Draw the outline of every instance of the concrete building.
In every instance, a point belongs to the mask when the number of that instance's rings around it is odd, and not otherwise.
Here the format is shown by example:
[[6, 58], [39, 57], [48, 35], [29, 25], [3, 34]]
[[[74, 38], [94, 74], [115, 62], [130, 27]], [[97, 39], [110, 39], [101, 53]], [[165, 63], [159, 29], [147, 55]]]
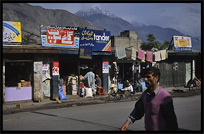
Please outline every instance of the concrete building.
[[112, 47], [117, 48], [122, 47], [126, 48], [133, 47], [136, 49], [140, 48], [140, 47], [142, 44], [142, 40], [138, 40], [137, 32], [135, 31], [131, 31], [127, 30], [122, 32], [121, 31], [120, 36], [113, 36], [111, 40], [112, 40]]
[[[123, 82], [124, 80], [128, 80], [133, 83], [139, 76], [138, 76], [140, 72], [139, 68], [140, 64], [140, 59], [139, 61], [136, 57], [137, 52], [136, 52], [140, 47], [142, 44], [142, 40], [138, 40], [137, 32], [136, 31], [132, 31], [126, 30], [120, 33], [120, 36], [113, 36], [111, 40], [112, 42], [112, 47], [114, 47], [116, 55], [116, 61], [118, 65], [119, 70], [119, 74], [118, 75], [119, 81]], [[120, 51], [122, 48], [125, 52], [125, 56], [122, 56], [125, 58], [119, 58], [121, 57], [117, 56], [117, 51]]]
[[[181, 51], [167, 50], [166, 52], [168, 56], [168, 58], [160, 61], [154, 62], [154, 66], [157, 66], [161, 71], [161, 76], [160, 85], [164, 87], [169, 87], [186, 86], [188, 82], [190, 79], [194, 79], [195, 77], [200, 78], [201, 78], [201, 52], [195, 51]], [[126, 30], [126, 31], [121, 32], [120, 36], [116, 36], [112, 37], [112, 47], [114, 47], [116, 55], [116, 60], [118, 64], [119, 70], [119, 81], [123, 81], [127, 79], [133, 83], [134, 83], [137, 78], [142, 78], [144, 77], [143, 73], [146, 68], [153, 65], [153, 64], [144, 60], [143, 61], [138, 59], [136, 55], [138, 55], [137, 52], [133, 54], [135, 54], [135, 56], [132, 55], [134, 50], [135, 51], [137, 51], [140, 47], [142, 43], [142, 41], [137, 39], [137, 32], [135, 31], [130, 31]], [[121, 58], [117, 57], [117, 48], [121, 48], [125, 49], [126, 54], [125, 56]], [[178, 66], [177, 67], [176, 71], [174, 66]], [[153, 53], [153, 57], [155, 60], [155, 56]]]

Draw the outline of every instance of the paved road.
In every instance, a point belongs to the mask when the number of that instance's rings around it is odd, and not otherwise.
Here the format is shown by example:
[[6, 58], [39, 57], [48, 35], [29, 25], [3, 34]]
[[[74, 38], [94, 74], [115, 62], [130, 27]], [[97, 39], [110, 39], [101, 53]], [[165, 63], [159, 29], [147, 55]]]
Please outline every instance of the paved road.
[[[60, 131], [85, 130], [94, 130], [98, 131], [102, 130], [115, 131], [119, 131], [120, 128], [133, 108], [135, 101], [131, 101], [129, 102], [125, 102], [109, 103], [93, 105], [66, 107], [68, 108], [63, 108], [44, 110], [39, 110], [32, 112], [22, 112], [14, 114], [3, 115], [3, 130], [56, 130]], [[199, 131], [201, 128], [201, 96], [197, 94], [197, 96], [177, 98], [174, 98], [175, 111], [177, 115], [179, 127], [180, 128], [188, 130], [194, 130]], [[129, 130], [132, 131], [144, 130], [144, 117], [140, 120], [135, 122], [134, 124], [130, 125]]]

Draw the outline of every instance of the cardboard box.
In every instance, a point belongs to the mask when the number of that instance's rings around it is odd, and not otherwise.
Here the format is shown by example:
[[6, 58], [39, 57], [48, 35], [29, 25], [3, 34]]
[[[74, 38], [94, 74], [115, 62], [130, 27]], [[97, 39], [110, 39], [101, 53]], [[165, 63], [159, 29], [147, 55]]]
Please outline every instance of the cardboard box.
[[77, 95], [77, 91], [73, 90], [72, 91], [72, 95]]
[[76, 84], [78, 82], [76, 80], [72, 79], [72, 84]]
[[31, 85], [30, 81], [26, 81], [22, 82], [22, 87], [31, 87]]
[[16, 108], [21, 109], [23, 108], [23, 105], [22, 104], [18, 104], [17, 106], [16, 104]]

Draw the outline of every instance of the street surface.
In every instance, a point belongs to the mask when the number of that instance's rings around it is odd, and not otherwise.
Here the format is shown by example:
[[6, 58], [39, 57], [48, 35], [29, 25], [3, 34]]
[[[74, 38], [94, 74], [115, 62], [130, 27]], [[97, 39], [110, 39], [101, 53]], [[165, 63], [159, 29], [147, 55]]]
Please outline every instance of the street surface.
[[[76, 106], [63, 108], [43, 110], [39, 110], [32, 112], [22, 112], [13, 114], [3, 115], [3, 131], [9, 130], [13, 131], [14, 130], [29, 130], [33, 131], [37, 130], [41, 131], [44, 130], [51, 131], [49, 130], [66, 131], [76, 131], [74, 130], [85, 131], [91, 130], [98, 131], [119, 131], [122, 124], [126, 121], [127, 117], [130, 113], [134, 107], [135, 101], [131, 101], [127, 102], [107, 103], [101, 104], [81, 106]], [[173, 98], [175, 111], [176, 112], [179, 128], [183, 130], [187, 130], [200, 131], [201, 127], [201, 95], [195, 95], [197, 96], [185, 97]], [[139, 131], [144, 130], [144, 118], [140, 119], [142, 120], [137, 121], [129, 126], [129, 131]]]

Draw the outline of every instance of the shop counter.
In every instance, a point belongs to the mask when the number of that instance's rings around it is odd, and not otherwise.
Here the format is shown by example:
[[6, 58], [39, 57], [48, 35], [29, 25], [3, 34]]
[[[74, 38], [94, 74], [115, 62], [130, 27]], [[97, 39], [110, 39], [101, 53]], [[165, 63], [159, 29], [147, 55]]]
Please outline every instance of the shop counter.
[[5, 101], [12, 101], [27, 100], [31, 100], [32, 98], [32, 87], [5, 87]]

